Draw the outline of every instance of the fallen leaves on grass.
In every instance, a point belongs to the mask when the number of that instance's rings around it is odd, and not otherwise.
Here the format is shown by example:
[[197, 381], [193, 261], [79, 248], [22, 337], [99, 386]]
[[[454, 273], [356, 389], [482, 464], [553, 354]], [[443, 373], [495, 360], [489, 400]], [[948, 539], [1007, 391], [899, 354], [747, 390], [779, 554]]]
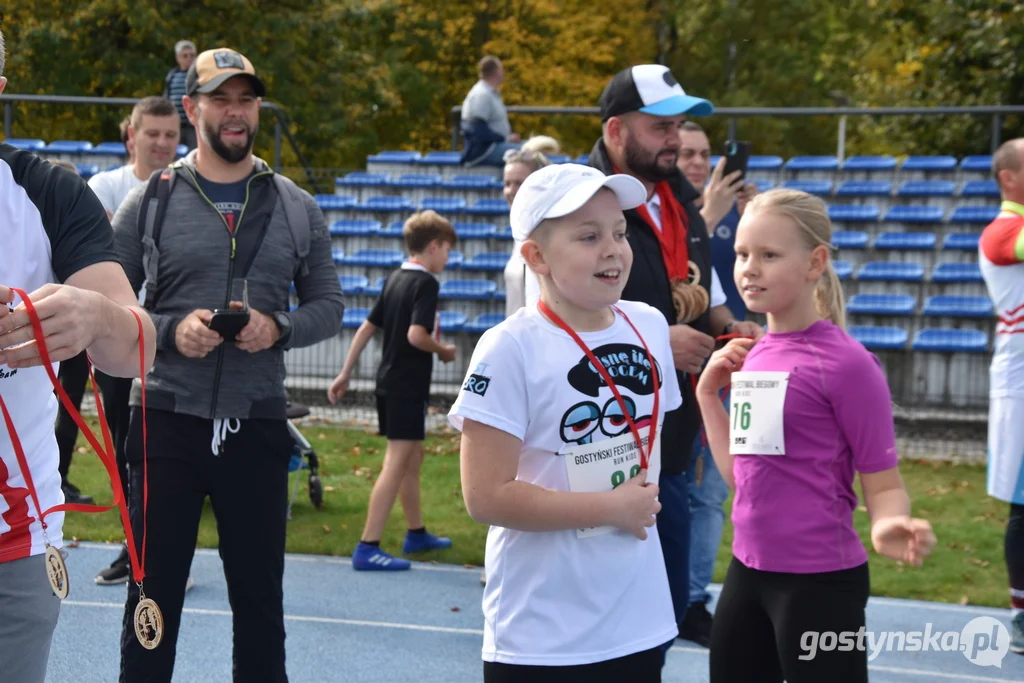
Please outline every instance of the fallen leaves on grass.
[[969, 603], [969, 598], [965, 595], [960, 597], [959, 604], [962, 606], [967, 606]]
[[354, 446], [351, 451], [353, 456], [358, 456], [361, 454], [361, 450], [359, 446]]
[[932, 487], [926, 490], [926, 494], [930, 496], [941, 496], [949, 493], [952, 489], [941, 486], [937, 487]]
[[323, 531], [326, 533], [330, 533], [331, 531], [330, 527], [326, 524], [325, 523], [322, 527]]
[[353, 470], [353, 474], [358, 477], [361, 477], [369, 479], [372, 478], [372, 470], [367, 467], [360, 467]]
[[336, 490], [334, 486], [326, 486], [324, 489], [325, 492], [333, 492]]
[[989, 567], [991, 563], [989, 561], [983, 560], [979, 558], [973, 558], [973, 557], [968, 560], [973, 564], [980, 567], [985, 568]]

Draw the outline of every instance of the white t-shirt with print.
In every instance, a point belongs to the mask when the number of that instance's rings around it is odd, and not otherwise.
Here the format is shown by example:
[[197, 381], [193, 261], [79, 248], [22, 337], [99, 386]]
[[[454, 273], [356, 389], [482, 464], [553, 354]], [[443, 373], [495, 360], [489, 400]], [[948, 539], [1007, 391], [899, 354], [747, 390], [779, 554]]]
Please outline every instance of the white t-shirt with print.
[[[559, 666], [594, 663], [641, 652], [673, 640], [678, 635], [657, 527], [648, 527], [648, 538], [643, 541], [621, 530], [580, 539], [576, 530], [536, 533], [491, 526], [486, 545], [487, 582], [482, 602], [485, 619], [483, 660], [502, 663]], [[572, 337], [542, 316], [536, 306], [527, 306], [484, 334], [474, 352], [463, 387], [448, 417], [460, 431], [466, 418], [489, 425], [522, 439], [517, 478], [547, 489], [569, 491], [567, 458], [557, 453], [575, 445], [600, 442], [628, 432], [613, 395]], [[653, 384], [643, 345], [622, 315], [616, 315], [613, 325], [602, 331], [578, 335], [610, 372], [641, 430], [648, 424], [653, 408]], [[665, 413], [680, 407], [682, 399], [673, 366], [668, 327], [662, 314], [644, 303], [621, 301], [617, 304], [643, 337], [658, 368], [659, 386], [658, 435]], [[661, 464], [657, 454], [649, 466], [648, 481], [657, 482]]]
[[94, 175], [88, 181], [89, 186], [97, 196], [105, 209], [113, 216], [131, 190], [145, 182], [136, 176], [133, 163]]

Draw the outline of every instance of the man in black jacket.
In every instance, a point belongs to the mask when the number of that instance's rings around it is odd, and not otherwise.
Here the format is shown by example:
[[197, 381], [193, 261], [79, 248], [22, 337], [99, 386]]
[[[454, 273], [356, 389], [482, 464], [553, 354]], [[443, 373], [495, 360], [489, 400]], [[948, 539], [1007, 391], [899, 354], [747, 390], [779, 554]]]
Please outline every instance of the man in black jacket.
[[590, 164], [606, 173], [624, 173], [640, 179], [648, 190], [648, 204], [626, 212], [627, 238], [634, 253], [634, 263], [622, 299], [644, 302], [662, 311], [670, 325], [670, 339], [684, 403], [681, 408], [666, 416], [662, 434], [662, 471], [659, 483], [662, 508], [657, 520], [677, 622], [684, 620], [688, 600], [690, 518], [686, 473], [701, 422], [694, 394], [695, 380], [715, 346], [715, 336], [732, 333], [759, 337], [763, 331], [753, 322], [736, 321], [726, 305], [726, 297], [713, 270], [707, 229], [694, 201], [702, 196], [678, 170], [679, 131], [687, 115], [706, 116], [714, 111], [710, 101], [687, 95], [665, 65], [640, 65], [623, 70], [612, 79], [600, 98], [603, 133], [590, 154]]

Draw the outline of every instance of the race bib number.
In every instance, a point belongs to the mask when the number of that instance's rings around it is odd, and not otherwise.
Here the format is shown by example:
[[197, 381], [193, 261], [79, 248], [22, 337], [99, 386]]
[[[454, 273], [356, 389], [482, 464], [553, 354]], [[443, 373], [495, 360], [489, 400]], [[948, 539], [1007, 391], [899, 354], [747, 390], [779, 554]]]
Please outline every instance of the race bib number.
[[[620, 436], [595, 443], [567, 447], [561, 451], [566, 463], [570, 492], [608, 492], [640, 473], [640, 452], [637, 447], [636, 439], [630, 430]], [[577, 538], [585, 538], [617, 531], [614, 526], [577, 529]], [[659, 462], [661, 441], [660, 437], [655, 439], [654, 451], [649, 458], [649, 462]], [[649, 425], [638, 430], [646, 453], [650, 429]]]
[[784, 424], [784, 407], [790, 372], [776, 372], [740, 371], [733, 373], [730, 394], [731, 401], [730, 418], [730, 452], [734, 455], [785, 455]]

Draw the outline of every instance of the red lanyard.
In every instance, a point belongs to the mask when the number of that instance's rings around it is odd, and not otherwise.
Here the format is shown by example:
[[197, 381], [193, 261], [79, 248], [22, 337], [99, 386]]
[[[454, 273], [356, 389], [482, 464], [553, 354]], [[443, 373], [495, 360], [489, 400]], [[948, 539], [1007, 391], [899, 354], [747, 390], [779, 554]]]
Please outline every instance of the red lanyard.
[[114, 497], [113, 503], [108, 506], [73, 504], [63, 504], [42, 510], [25, 453], [4, 400], [0, 395], [0, 405], [13, 448], [35, 508], [44, 536], [47, 528], [45, 517], [52, 512], [67, 511], [94, 513], [108, 511], [115, 506], [119, 507], [132, 563], [133, 578], [140, 585], [145, 575], [146, 535], [145, 515], [148, 498], [148, 479], [146, 475], [146, 433], [145, 370], [145, 347], [143, 326], [139, 314], [129, 309], [136, 319], [139, 332], [140, 377], [142, 382], [143, 482], [143, 537], [141, 561], [136, 551], [133, 530], [127, 509], [111, 441], [109, 430], [90, 363], [89, 371], [96, 399], [97, 411], [105, 444], [105, 449], [98, 441], [64, 390], [53, 370], [40, 320], [33, 304], [24, 291], [16, 288], [11, 288], [21, 299], [27, 310], [44, 367], [62, 403], [104, 465], [111, 480]]
[[657, 428], [660, 401], [659, 400], [660, 388], [658, 378], [658, 369], [644, 339], [625, 313], [613, 305], [612, 309], [623, 317], [636, 334], [644, 348], [651, 370], [654, 395], [647, 454], [645, 454], [639, 431], [616, 385], [607, 370], [573, 329], [569, 326], [542, 301], [538, 301], [538, 309], [554, 323], [572, 337], [585, 354], [611, 390], [621, 409], [631, 431], [635, 437], [640, 455], [640, 466], [642, 470], [648, 470], [650, 457], [653, 452]]

